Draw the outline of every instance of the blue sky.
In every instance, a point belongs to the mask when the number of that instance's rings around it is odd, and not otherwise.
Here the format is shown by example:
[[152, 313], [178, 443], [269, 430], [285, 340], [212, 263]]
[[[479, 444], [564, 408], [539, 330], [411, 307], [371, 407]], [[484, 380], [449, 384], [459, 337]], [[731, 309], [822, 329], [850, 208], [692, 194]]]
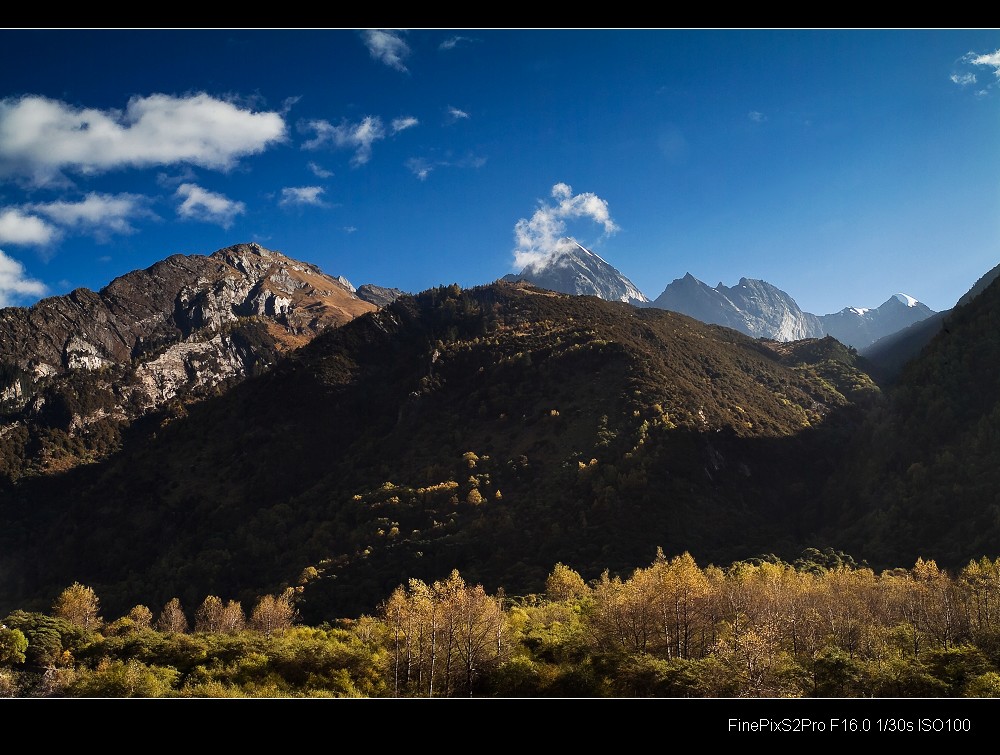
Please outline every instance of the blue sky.
[[175, 253], [207, 254], [230, 244], [254, 241], [352, 280], [412, 291], [454, 282], [466, 287], [495, 280], [569, 234], [622, 271], [651, 299], [688, 271], [710, 285], [760, 277], [789, 292], [804, 310], [822, 315], [849, 306], [877, 306], [897, 291], [913, 295], [935, 310], [948, 308], [985, 272], [1000, 262], [1000, 30], [602, 30], [598, 29], [222, 30], [0, 30], [0, 303], [21, 306], [83, 286], [97, 290], [117, 276]]

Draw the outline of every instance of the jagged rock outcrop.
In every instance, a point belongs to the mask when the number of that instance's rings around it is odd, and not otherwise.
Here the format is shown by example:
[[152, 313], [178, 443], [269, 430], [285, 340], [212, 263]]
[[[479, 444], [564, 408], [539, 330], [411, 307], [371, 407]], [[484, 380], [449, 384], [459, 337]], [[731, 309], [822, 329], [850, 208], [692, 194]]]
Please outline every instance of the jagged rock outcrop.
[[355, 296], [349, 288], [312, 265], [295, 260], [255, 244], [239, 244], [208, 255], [173, 255], [144, 270], [133, 271], [116, 279], [98, 293], [80, 288], [67, 295], [47, 298], [30, 307], [10, 307], [0, 310], [0, 359], [41, 378], [77, 368], [92, 369], [128, 362], [191, 337], [196, 331], [220, 329], [246, 316], [262, 316], [274, 324], [269, 330], [281, 346], [300, 345], [325, 326], [341, 324], [375, 307]]
[[[80, 288], [66, 295], [43, 299], [32, 306], [0, 308], [0, 409], [5, 417], [0, 424], [43, 419], [70, 433], [103, 418], [128, 421], [175, 398], [195, 397], [269, 367], [281, 353], [305, 344], [325, 328], [340, 325], [378, 307], [356, 296], [349, 283], [327, 275], [315, 266], [251, 243], [234, 245], [209, 255], [175, 254], [143, 270], [134, 271], [117, 278], [98, 292]], [[77, 385], [67, 399], [69, 375]]]
[[717, 287], [711, 288], [689, 274], [674, 281], [653, 301], [652, 306], [683, 313], [707, 323], [726, 326], [752, 336], [784, 341], [825, 336], [819, 317], [802, 311], [791, 296], [771, 284], [761, 280], [741, 278], [736, 286], [727, 287], [720, 282]]
[[386, 307], [398, 298], [406, 293], [400, 289], [383, 287], [372, 284], [362, 284], [356, 291], [357, 296], [362, 299], [375, 305], [380, 309]]

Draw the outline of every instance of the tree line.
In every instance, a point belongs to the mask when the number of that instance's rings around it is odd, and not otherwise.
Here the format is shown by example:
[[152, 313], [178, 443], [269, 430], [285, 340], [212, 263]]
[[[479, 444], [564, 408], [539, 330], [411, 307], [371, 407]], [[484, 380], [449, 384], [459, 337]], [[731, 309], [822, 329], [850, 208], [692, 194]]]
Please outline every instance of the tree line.
[[589, 582], [566, 564], [555, 564], [542, 594], [512, 596], [467, 583], [457, 570], [433, 583], [412, 579], [392, 592], [374, 614], [307, 627], [297, 622], [297, 590], [261, 597], [247, 617], [239, 602], [209, 595], [190, 616], [175, 597], [156, 614], [141, 604], [113, 621], [102, 620], [99, 599], [92, 589], [75, 582], [57, 597], [49, 614], [15, 611], [0, 621], [0, 696], [202, 696], [539, 697], [543, 696], [694, 697], [1000, 697], [1000, 559], [980, 558], [951, 574], [930, 560], [878, 573], [830, 551], [809, 550], [795, 564], [769, 558], [701, 568], [689, 553], [668, 557], [660, 550], [650, 564], [621, 577], [606, 572]]

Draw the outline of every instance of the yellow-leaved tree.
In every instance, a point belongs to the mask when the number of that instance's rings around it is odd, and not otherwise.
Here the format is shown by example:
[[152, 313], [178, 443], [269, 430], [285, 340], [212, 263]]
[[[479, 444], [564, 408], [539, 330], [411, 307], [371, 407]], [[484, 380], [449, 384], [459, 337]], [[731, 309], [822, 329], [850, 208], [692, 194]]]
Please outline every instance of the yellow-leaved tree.
[[100, 627], [102, 620], [99, 614], [100, 608], [98, 599], [93, 589], [77, 582], [62, 591], [53, 604], [53, 612], [56, 617], [62, 618], [86, 630], [96, 630]]

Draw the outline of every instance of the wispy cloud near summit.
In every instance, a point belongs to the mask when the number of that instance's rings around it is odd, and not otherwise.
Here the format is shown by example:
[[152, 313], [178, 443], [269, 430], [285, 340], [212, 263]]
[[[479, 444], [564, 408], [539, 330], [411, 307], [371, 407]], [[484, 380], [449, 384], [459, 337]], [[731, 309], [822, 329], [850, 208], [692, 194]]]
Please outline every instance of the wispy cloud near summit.
[[177, 213], [181, 218], [217, 224], [227, 229], [232, 225], [236, 216], [245, 213], [246, 207], [244, 203], [232, 200], [225, 196], [205, 189], [195, 184], [186, 183], [179, 186], [175, 196], [182, 200], [177, 209]]
[[6, 307], [23, 297], [36, 297], [44, 295], [47, 291], [47, 287], [40, 281], [27, 277], [23, 265], [17, 260], [10, 257], [0, 250], [0, 306]]
[[588, 219], [602, 226], [605, 237], [614, 233], [620, 229], [611, 217], [607, 201], [590, 192], [573, 195], [572, 186], [559, 182], [552, 187], [551, 196], [557, 201], [553, 204], [542, 202], [530, 219], [523, 218], [517, 221], [514, 230], [516, 247], [514, 251], [514, 269], [519, 270], [527, 265], [544, 261], [572, 247], [573, 242], [566, 240], [567, 220]]

